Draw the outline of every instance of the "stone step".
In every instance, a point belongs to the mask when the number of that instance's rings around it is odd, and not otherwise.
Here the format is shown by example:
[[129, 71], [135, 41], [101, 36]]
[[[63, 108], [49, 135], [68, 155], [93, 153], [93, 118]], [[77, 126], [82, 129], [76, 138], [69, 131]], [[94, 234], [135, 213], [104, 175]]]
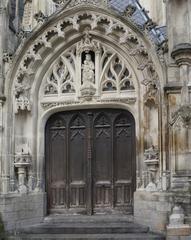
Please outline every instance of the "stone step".
[[10, 239], [8, 240], [61, 240], [59, 239], [66, 240], [123, 240], [127, 239], [127, 240], [131, 239], [132, 240], [140, 240], [138, 239], [145, 240], [165, 240], [165, 237], [157, 234], [147, 233], [130, 233], [128, 234], [82, 234], [51, 234], [53, 235], [47, 234], [32, 234], [22, 235], [8, 238]]
[[20, 228], [20, 233], [25, 234], [98, 234], [96, 233], [102, 234], [129, 233], [148, 233], [150, 228], [143, 226], [133, 223], [128, 223], [122, 222], [118, 223], [109, 222], [111, 223], [101, 222], [92, 222], [82, 223], [72, 222], [70, 223], [53, 223], [49, 224], [45, 223], [25, 228], [21, 229]]
[[123, 239], [144, 239], [146, 240], [153, 239], [161, 240], [166, 239], [160, 235], [149, 232], [149, 228], [147, 226], [143, 226], [133, 222], [133, 220], [127, 216], [64, 216], [50, 216], [45, 218], [44, 222], [40, 224], [22, 228], [18, 231], [16, 236], [9, 238], [12, 240], [54, 240], [58, 239], [69, 240], [104, 240], [114, 239], [118, 240]]
[[[110, 223], [115, 222], [113, 223], [120, 222], [126, 222], [124, 223], [132, 222], [134, 221], [134, 217], [131, 215], [107, 215], [103, 214], [90, 216], [84, 215], [68, 215], [57, 214], [53, 215], [50, 215], [44, 218], [44, 223], [67, 223], [65, 222], [72, 223], [78, 222], [77, 223], [81, 222], [80, 223], [100, 222], [104, 223], [102, 222]], [[80, 221], [79, 219], [80, 217]]]

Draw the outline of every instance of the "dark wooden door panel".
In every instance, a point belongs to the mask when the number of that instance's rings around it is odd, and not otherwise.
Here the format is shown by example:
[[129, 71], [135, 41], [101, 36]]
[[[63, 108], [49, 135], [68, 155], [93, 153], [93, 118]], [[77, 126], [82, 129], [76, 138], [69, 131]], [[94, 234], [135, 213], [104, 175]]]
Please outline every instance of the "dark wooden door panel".
[[123, 110], [111, 109], [88, 110], [64, 112], [58, 113], [52, 116], [48, 121], [46, 127], [46, 186], [48, 197], [48, 206], [49, 212], [61, 212], [86, 213], [113, 212], [117, 211], [129, 213], [132, 213], [132, 203], [133, 193], [135, 186], [135, 126], [133, 116], [128, 112]]
[[94, 206], [95, 208], [99, 207], [104, 208], [104, 206], [111, 207], [112, 205], [112, 196], [111, 192], [112, 184], [112, 163], [111, 165], [112, 157], [112, 133], [111, 122], [109, 118], [104, 113], [100, 113], [96, 118], [93, 128], [94, 132], [93, 143], [93, 175], [94, 179], [93, 184]]
[[82, 117], [78, 114], [72, 119], [72, 122], [70, 123], [69, 142], [69, 154], [68, 152], [69, 160], [69, 194], [69, 205], [71, 208], [84, 207], [85, 209], [86, 201], [86, 193], [85, 195], [86, 189], [85, 190], [86, 184], [86, 157], [87, 159], [86, 141], [87, 137], [86, 136], [86, 129], [85, 122]]
[[[49, 148], [45, 148], [47, 149], [47, 165], [48, 163], [47, 183], [50, 189], [48, 192], [49, 200], [48, 204], [50, 209], [51, 208], [58, 207], [58, 208], [62, 208], [66, 207], [66, 200], [65, 196], [66, 190], [66, 155], [66, 130], [65, 123], [62, 119], [58, 117], [58, 118], [52, 120], [47, 133], [46, 146], [49, 145]], [[51, 159], [51, 161], [48, 160]]]

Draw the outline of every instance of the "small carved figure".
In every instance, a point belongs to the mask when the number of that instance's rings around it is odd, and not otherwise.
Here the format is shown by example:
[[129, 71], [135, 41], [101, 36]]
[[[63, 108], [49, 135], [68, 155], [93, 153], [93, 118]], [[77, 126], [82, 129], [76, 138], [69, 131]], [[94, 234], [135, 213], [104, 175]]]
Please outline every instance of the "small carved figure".
[[158, 97], [157, 99], [158, 95], [157, 97], [158, 90], [155, 84], [151, 83], [148, 86], [147, 92], [145, 93], [144, 98], [144, 103], [149, 106], [152, 105], [157, 105], [158, 103]]
[[25, 83], [26, 84], [19, 82], [18, 81], [15, 85], [14, 94], [15, 94], [15, 98], [16, 102], [15, 100], [16, 113], [18, 113], [18, 110], [26, 110], [30, 111], [30, 105], [29, 94], [30, 88], [31, 88], [29, 84]]
[[87, 53], [85, 56], [84, 64], [82, 66], [82, 77], [83, 85], [87, 84], [88, 83], [94, 83], [95, 76], [94, 71], [95, 67], [93, 62], [91, 58], [91, 55]]
[[28, 85], [24, 85], [23, 83], [17, 82], [15, 85], [15, 97], [18, 98], [21, 96], [19, 95], [27, 95], [28, 91], [30, 90], [30, 86]]

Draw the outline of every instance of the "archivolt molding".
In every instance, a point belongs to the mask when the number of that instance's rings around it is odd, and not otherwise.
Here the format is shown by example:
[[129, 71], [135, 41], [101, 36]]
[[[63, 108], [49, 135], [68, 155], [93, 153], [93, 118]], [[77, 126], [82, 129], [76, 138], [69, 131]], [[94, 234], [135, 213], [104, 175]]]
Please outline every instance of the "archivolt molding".
[[[61, 18], [53, 23], [51, 23], [46, 27], [44, 31], [41, 29], [39, 36], [34, 39], [36, 40], [28, 39], [32, 43], [26, 42], [27, 48], [19, 57], [19, 62], [16, 73], [10, 78], [13, 78], [13, 84], [15, 100], [15, 106], [16, 110], [31, 110], [31, 92], [30, 90], [32, 87], [36, 70], [41, 62], [43, 62], [43, 58], [47, 52], [53, 52], [55, 43], [58, 39], [63, 44], [67, 42], [67, 37], [75, 33], [78, 33], [84, 36], [87, 25], [89, 28], [89, 32], [100, 32], [107, 37], [111, 38], [114, 42], [119, 42], [121, 46], [128, 48], [128, 54], [137, 61], [138, 70], [142, 71], [145, 78], [150, 83], [154, 81], [155, 86], [159, 88], [159, 79], [158, 74], [152, 59], [153, 59], [148, 49], [148, 43], [144, 42], [142, 37], [140, 41], [140, 33], [138, 34], [127, 25], [110, 15], [102, 12], [96, 12], [90, 9], [86, 10], [77, 10], [79, 11], [72, 14], [70, 11], [66, 11], [65, 17]], [[114, 55], [110, 65], [110, 70], [114, 68], [114, 64], [118, 64], [119, 59]], [[107, 80], [103, 83], [107, 86]], [[68, 71], [71, 75], [72, 78], [72, 72]], [[74, 90], [74, 86], [70, 87]], [[119, 79], [119, 76], [115, 77]]]

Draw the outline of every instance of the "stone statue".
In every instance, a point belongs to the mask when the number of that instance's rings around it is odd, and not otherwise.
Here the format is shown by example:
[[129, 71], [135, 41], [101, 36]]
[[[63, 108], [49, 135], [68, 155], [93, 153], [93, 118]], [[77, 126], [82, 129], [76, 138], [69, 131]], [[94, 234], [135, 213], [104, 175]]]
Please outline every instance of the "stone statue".
[[94, 71], [95, 67], [95, 66], [91, 58], [91, 55], [87, 53], [85, 56], [84, 64], [82, 66], [82, 77], [83, 85], [87, 85], [93, 83], [94, 83], [95, 77]]
[[31, 88], [29, 84], [25, 83], [16, 82], [14, 91], [15, 97], [15, 108], [16, 106], [15, 110], [17, 114], [18, 112], [18, 110], [26, 110], [30, 111], [31, 104], [30, 103], [29, 97], [30, 93], [29, 94], [30, 88]]

